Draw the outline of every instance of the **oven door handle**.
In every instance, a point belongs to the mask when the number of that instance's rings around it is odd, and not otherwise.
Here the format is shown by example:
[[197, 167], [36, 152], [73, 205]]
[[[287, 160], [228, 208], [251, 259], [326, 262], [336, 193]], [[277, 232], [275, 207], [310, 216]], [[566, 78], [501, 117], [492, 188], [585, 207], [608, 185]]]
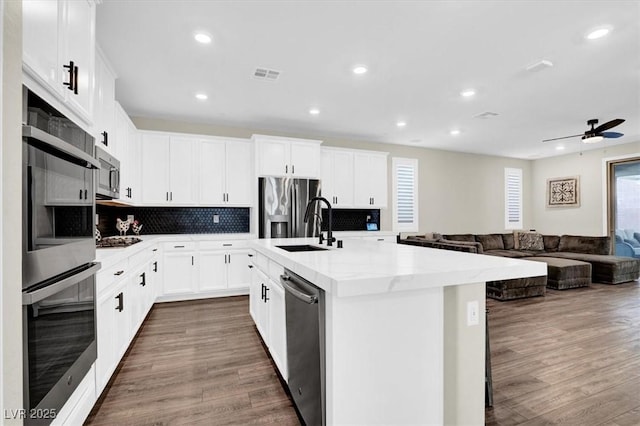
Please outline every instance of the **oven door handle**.
[[92, 266], [78, 273], [68, 277], [66, 277], [61, 280], [42, 288], [29, 292], [24, 292], [22, 296], [22, 304], [26, 306], [39, 302], [65, 289], [70, 287], [95, 274], [101, 267], [101, 262], [94, 262]]
[[24, 138], [30, 138], [38, 141], [53, 150], [75, 159], [78, 164], [81, 164], [87, 168], [100, 169], [100, 163], [92, 156], [86, 153], [80, 149], [63, 140], [32, 126], [24, 125], [22, 127], [22, 134]]

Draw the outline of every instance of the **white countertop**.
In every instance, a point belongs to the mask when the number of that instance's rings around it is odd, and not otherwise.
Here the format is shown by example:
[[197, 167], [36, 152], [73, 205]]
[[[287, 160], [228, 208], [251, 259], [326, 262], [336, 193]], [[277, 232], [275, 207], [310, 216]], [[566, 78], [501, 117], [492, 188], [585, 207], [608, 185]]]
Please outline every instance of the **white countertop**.
[[190, 241], [196, 242], [203, 241], [214, 241], [249, 240], [257, 238], [255, 234], [243, 233], [223, 233], [219, 234], [169, 234], [147, 235], [140, 235], [139, 237], [143, 241], [124, 248], [96, 248], [96, 261], [101, 262], [103, 269], [109, 267], [114, 264], [143, 250], [151, 245], [158, 243], [177, 241], [185, 242]]
[[544, 263], [507, 258], [398, 244], [389, 244], [360, 240], [344, 240], [344, 248], [331, 247], [328, 251], [288, 252], [276, 246], [281, 245], [309, 244], [317, 245], [317, 238], [300, 239], [269, 239], [251, 240], [250, 247], [337, 297], [384, 293], [482, 282], [514, 278], [547, 275], [547, 269]]

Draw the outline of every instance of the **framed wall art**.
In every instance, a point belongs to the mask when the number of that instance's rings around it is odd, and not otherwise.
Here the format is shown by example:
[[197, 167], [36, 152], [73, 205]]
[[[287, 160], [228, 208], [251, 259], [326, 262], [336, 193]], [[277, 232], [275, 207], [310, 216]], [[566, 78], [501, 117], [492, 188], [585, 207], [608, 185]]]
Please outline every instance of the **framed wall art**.
[[551, 208], [556, 207], [580, 207], [580, 193], [579, 176], [571, 176], [573, 177], [552, 178], [547, 180], [546, 195], [547, 201], [546, 205]]

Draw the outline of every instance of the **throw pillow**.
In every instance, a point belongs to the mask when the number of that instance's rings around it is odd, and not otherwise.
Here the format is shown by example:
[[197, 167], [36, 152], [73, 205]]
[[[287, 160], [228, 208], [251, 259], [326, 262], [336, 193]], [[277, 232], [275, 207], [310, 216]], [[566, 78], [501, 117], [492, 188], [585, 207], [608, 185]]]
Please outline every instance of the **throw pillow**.
[[528, 233], [518, 233], [517, 245], [516, 249], [520, 250], [544, 251], [544, 244], [543, 239], [541, 234], [537, 233]]
[[504, 249], [507, 250], [511, 250], [515, 248], [514, 234], [512, 233], [504, 233], [506, 234], [502, 234]]
[[475, 237], [473, 234], [452, 234], [450, 235], [443, 235], [443, 238], [447, 240], [454, 241], [458, 241], [471, 242], [475, 243], [476, 242]]
[[476, 235], [475, 237], [477, 242], [483, 245], [482, 246], [484, 251], [491, 250], [502, 250], [505, 248], [501, 234], [486, 234], [484, 235]]
[[625, 242], [629, 244], [633, 247], [636, 248], [640, 248], [640, 243], [634, 239], [624, 239], [624, 243]]
[[557, 252], [560, 240], [560, 236], [554, 235], [543, 235], [544, 250], [548, 252]]

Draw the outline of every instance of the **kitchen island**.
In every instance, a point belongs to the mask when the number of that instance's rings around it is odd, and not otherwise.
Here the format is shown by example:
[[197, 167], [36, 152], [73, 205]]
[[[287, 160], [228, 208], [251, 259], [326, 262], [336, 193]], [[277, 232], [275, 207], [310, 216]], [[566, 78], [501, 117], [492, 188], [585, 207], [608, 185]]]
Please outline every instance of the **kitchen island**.
[[[271, 286], [277, 287], [278, 274], [287, 269], [324, 290], [325, 308], [325, 387], [327, 424], [484, 424], [485, 281], [546, 275], [545, 264], [520, 260], [394, 244], [346, 240], [343, 248], [331, 247], [324, 251], [288, 252], [277, 246], [316, 244], [317, 239], [264, 239], [252, 241], [251, 246], [256, 252], [255, 265], [266, 272]], [[282, 331], [272, 327], [284, 327], [285, 320], [276, 320], [271, 323], [272, 335], [280, 333], [280, 337], [266, 343], [283, 377], [287, 381], [287, 367], [282, 352]], [[262, 335], [261, 324], [255, 321]], [[252, 302], [256, 304], [252, 287]]]

